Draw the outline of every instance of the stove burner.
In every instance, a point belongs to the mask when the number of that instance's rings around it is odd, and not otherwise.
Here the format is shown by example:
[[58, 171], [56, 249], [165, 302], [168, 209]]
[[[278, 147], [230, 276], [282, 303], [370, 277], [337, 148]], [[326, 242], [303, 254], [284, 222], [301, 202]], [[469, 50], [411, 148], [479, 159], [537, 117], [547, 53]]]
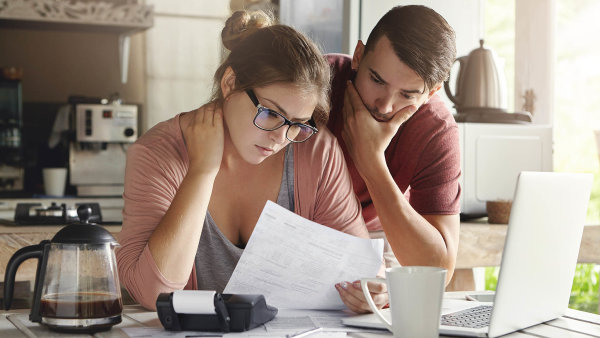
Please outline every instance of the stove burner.
[[58, 205], [53, 201], [50, 207], [43, 207], [41, 203], [17, 203], [15, 211], [15, 215], [14, 222], [19, 225], [65, 225], [71, 223], [80, 221], [77, 212], [77, 207], [81, 205], [86, 205], [90, 207], [92, 211], [89, 218], [89, 222], [94, 223], [102, 223], [102, 218], [99, 203], [79, 203], [75, 204], [74, 208], [68, 208], [65, 203]]

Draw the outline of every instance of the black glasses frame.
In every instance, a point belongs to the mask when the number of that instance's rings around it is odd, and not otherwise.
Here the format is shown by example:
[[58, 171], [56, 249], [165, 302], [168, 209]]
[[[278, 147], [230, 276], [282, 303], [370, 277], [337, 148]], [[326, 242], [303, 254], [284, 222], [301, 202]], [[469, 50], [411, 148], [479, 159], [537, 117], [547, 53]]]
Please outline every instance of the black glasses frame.
[[[247, 89], [246, 92], [249, 97], [257, 109], [257, 112], [253, 120], [253, 124], [258, 128], [262, 130], [269, 131], [273, 131], [278, 129], [287, 124], [288, 128], [286, 131], [286, 139], [292, 142], [297, 143], [301, 143], [306, 141], [315, 134], [319, 132], [314, 121], [312, 118], [306, 122], [309, 124], [298, 122], [293, 122], [291, 121], [281, 114], [271, 109], [265, 107], [260, 104], [253, 90], [251, 89]], [[282, 124], [276, 127], [272, 128], [266, 128], [259, 126], [256, 122], [257, 117], [265, 110], [282, 118], [283, 120]], [[288, 134], [290, 127], [295, 125], [299, 125], [303, 127], [306, 127], [312, 130], [312, 134], [305, 139], [301, 141], [296, 141], [289, 138]]]

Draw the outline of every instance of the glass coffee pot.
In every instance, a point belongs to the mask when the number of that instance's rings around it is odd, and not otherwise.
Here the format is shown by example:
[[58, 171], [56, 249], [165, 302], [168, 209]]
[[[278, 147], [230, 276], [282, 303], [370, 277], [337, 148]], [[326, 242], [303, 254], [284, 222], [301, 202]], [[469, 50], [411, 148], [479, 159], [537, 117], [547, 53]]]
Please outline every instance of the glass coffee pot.
[[122, 300], [114, 250], [118, 244], [113, 236], [101, 226], [87, 222], [92, 211], [87, 205], [80, 205], [77, 211], [80, 221], [64, 227], [49, 241], [44, 239], [40, 244], [25, 247], [17, 251], [8, 262], [5, 275], [4, 304], [6, 310], [10, 309], [13, 293], [15, 275], [18, 267], [22, 262], [30, 258], [37, 258], [38, 262], [30, 320], [43, 324], [55, 331], [64, 332], [82, 332], [91, 333], [110, 329], [114, 325], [121, 322]]

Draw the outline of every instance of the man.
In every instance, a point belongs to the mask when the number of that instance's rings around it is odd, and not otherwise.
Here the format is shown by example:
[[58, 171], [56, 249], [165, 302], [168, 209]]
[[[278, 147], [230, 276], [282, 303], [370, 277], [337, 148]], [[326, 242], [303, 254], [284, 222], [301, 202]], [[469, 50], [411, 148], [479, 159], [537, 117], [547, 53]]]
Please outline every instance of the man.
[[[328, 125], [341, 144], [352, 178], [355, 192], [361, 201], [364, 218], [372, 237], [386, 237], [386, 264], [441, 266], [448, 270], [447, 283], [451, 280], [455, 265], [459, 234], [460, 161], [458, 129], [450, 111], [436, 93], [447, 78], [456, 54], [454, 31], [438, 13], [424, 6], [399, 6], [392, 9], [380, 19], [368, 38], [366, 45], [359, 41], [352, 57], [336, 54], [326, 56], [335, 71], [332, 86], [332, 108]], [[358, 283], [341, 283], [336, 286], [347, 306], [356, 311], [368, 311]], [[374, 295], [385, 292], [385, 285], [370, 284], [369, 288]], [[375, 297], [384, 303], [387, 297]]]

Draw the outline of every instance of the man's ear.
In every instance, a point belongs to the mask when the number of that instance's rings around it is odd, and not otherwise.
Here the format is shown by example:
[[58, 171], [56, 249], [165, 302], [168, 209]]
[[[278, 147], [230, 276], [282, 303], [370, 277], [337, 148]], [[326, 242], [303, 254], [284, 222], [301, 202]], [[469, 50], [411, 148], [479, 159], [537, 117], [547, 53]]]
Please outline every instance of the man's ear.
[[365, 46], [361, 40], [359, 40], [355, 48], [353, 56], [351, 65], [352, 69], [357, 70], [360, 62], [363, 56], [365, 50]]
[[427, 99], [430, 99], [435, 93], [441, 89], [442, 85], [442, 83], [438, 83], [429, 91]]
[[226, 98], [231, 92], [235, 90], [235, 84], [236, 76], [232, 68], [231, 67], [227, 67], [221, 79], [220, 84], [222, 93], [224, 98]]

